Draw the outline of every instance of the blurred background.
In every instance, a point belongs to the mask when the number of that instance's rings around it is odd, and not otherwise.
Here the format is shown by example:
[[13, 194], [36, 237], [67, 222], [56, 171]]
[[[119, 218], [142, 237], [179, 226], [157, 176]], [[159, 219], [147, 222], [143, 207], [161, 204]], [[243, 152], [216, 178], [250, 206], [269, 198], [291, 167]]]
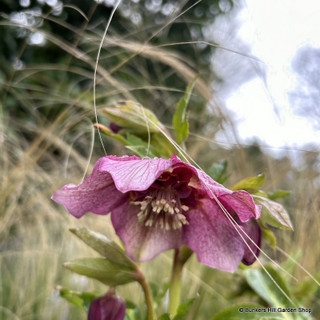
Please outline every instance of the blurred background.
[[[109, 120], [100, 112], [105, 107], [124, 100], [133, 100], [152, 110], [172, 133], [171, 120], [177, 103], [194, 77], [199, 75], [189, 106], [190, 135], [186, 143], [189, 153], [205, 171], [214, 163], [226, 159], [230, 176], [227, 187], [246, 177], [266, 173], [265, 191], [289, 190], [291, 195], [282, 201], [293, 220], [295, 231], [276, 231], [278, 246], [294, 257], [314, 275], [319, 275], [320, 181], [319, 149], [320, 135], [319, 81], [320, 53], [319, 26], [316, 20], [320, 8], [316, 1], [292, 2], [212, 0], [192, 1], [144, 0], [123, 0], [117, 9], [102, 47], [97, 73], [96, 100], [100, 123], [109, 126]], [[71, 289], [104, 292], [105, 288], [95, 282], [73, 275], [61, 266], [65, 261], [94, 254], [68, 232], [71, 227], [84, 226], [114, 237], [108, 218], [88, 215], [78, 221], [50, 199], [53, 193], [67, 183], [79, 184], [84, 175], [104, 152], [93, 126], [95, 119], [93, 104], [93, 76], [99, 46], [115, 1], [73, 0], [1, 0], [0, 5], [0, 163], [0, 319], [86, 319], [86, 314], [60, 298], [56, 286], [61, 285]], [[250, 298], [235, 294], [241, 286], [241, 277], [200, 266], [193, 257], [185, 274], [191, 279], [186, 297], [200, 296], [189, 319], [208, 319], [228, 305]], [[159, 256], [145, 271], [150, 278], [167, 279], [170, 273], [170, 253]], [[102, 138], [108, 154], [123, 155], [131, 152], [107, 137]], [[278, 262], [286, 261], [285, 256], [266, 246], [265, 250]], [[139, 289], [133, 285], [119, 289], [126, 298]], [[291, 271], [299, 280], [306, 275], [295, 265]], [[136, 294], [137, 303], [142, 302], [142, 295]]]

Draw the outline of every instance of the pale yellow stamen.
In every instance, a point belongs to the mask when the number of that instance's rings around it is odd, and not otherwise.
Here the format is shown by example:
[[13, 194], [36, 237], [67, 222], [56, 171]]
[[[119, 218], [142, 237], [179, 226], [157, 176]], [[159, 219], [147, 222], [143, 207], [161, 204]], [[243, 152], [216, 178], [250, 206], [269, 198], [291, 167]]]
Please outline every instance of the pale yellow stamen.
[[188, 211], [189, 207], [185, 205], [182, 205], [178, 196], [175, 191], [167, 189], [165, 190], [157, 190], [145, 197], [143, 201], [132, 201], [131, 204], [140, 206], [140, 210], [137, 216], [139, 222], [144, 224], [147, 227], [159, 227], [168, 231], [172, 229], [175, 230], [182, 228], [183, 225], [187, 225], [189, 224], [184, 214], [183, 213]]

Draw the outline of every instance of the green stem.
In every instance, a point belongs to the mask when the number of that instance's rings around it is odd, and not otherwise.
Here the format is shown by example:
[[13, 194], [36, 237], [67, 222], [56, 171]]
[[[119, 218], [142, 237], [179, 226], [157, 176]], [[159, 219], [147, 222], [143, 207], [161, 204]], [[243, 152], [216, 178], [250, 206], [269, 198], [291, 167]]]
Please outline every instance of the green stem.
[[146, 304], [147, 306], [147, 311], [148, 315], [147, 319], [150, 320], [156, 320], [156, 312], [155, 314], [153, 299], [151, 290], [149, 285], [144, 276], [140, 270], [138, 270], [138, 272], [139, 282], [144, 292]]
[[170, 285], [169, 290], [169, 313], [173, 316], [175, 315], [180, 304], [181, 290], [181, 283], [183, 267], [185, 263], [189, 258], [193, 252], [187, 247], [185, 246], [180, 249], [176, 249], [174, 255]]

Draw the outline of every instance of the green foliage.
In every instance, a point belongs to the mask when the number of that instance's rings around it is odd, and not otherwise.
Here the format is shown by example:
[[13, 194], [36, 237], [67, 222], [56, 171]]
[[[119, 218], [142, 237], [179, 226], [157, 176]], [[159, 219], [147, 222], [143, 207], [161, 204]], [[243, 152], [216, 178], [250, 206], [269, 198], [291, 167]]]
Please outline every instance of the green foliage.
[[261, 268], [257, 269], [248, 269], [244, 270], [244, 274], [250, 287], [271, 307], [286, 309], [288, 308], [294, 311], [292, 312], [279, 312], [281, 319], [296, 320], [308, 319], [312, 319], [309, 313], [302, 312], [298, 312], [298, 308], [302, 305], [296, 301], [296, 297], [293, 296], [292, 291], [293, 291], [286, 283], [277, 269], [276, 269], [270, 265], [266, 265], [265, 268], [267, 270], [268, 274]]
[[173, 117], [172, 123], [175, 133], [178, 144], [180, 144], [188, 137], [189, 133], [188, 113], [186, 111], [191, 95], [193, 89], [197, 78], [195, 78], [188, 86], [184, 95], [179, 101], [177, 105], [177, 107]]
[[110, 261], [106, 259], [102, 258], [80, 258], [70, 262], [64, 263], [64, 267], [76, 273], [98, 280], [103, 283], [109, 286], [114, 286], [121, 285], [132, 282], [137, 281], [137, 273], [130, 268], [124, 266]]
[[100, 296], [101, 295], [97, 293], [81, 292], [74, 291], [63, 288], [58, 288], [60, 296], [66, 300], [70, 303], [82, 309], [84, 309], [84, 311], [88, 312], [92, 300]]
[[192, 306], [196, 299], [197, 298], [192, 298], [181, 304], [179, 306], [177, 310], [177, 312], [173, 319], [174, 320], [184, 320], [187, 316]]
[[250, 193], [256, 193], [263, 184], [264, 184], [265, 180], [265, 176], [264, 174], [260, 174], [260, 175], [254, 177], [250, 177], [242, 180], [232, 187], [231, 190], [235, 190], [233, 191], [240, 190], [244, 190], [249, 192]]
[[126, 313], [125, 320], [138, 320], [142, 319], [142, 317], [139, 308], [134, 302], [127, 300], [126, 301]]
[[[246, 313], [246, 308], [249, 310], [257, 309], [261, 309], [262, 310], [266, 309], [264, 306], [255, 304], [243, 304], [241, 305], [233, 306], [219, 313], [210, 320], [268, 320], [283, 320], [283, 318], [280, 314], [276, 314], [265, 312], [251, 312], [247, 311]], [[244, 311], [239, 311], [242, 310]]]
[[69, 230], [85, 243], [104, 257], [111, 262], [118, 264], [127, 268], [135, 272], [136, 268], [134, 263], [125, 253], [122, 248], [113, 241], [109, 239], [104, 235], [90, 230], [86, 228], [80, 228], [76, 229], [71, 229]]
[[169, 283], [170, 282], [166, 281], [160, 285], [153, 282], [150, 283], [150, 287], [152, 291], [152, 294], [154, 299], [154, 303], [159, 306], [162, 304], [162, 301], [168, 291], [169, 287]]
[[[270, 266], [265, 266], [265, 267], [269, 274], [266, 273], [262, 268], [256, 269], [250, 269], [244, 270], [244, 274], [250, 287], [265, 301], [271, 306], [278, 307], [291, 307], [292, 303], [288, 299], [283, 293], [284, 292], [291, 299], [290, 293], [285, 282], [277, 270]], [[283, 292], [278, 288], [280, 287], [283, 291]], [[273, 279], [272, 281], [271, 276]], [[276, 286], [275, 281], [277, 284]]]
[[275, 200], [281, 198], [289, 197], [290, 196], [290, 192], [289, 191], [281, 190], [277, 190], [274, 192], [268, 192], [267, 197], [271, 200]]
[[220, 161], [220, 162], [212, 164], [212, 165], [208, 171], [208, 174], [212, 179], [221, 184], [224, 184], [231, 174], [227, 174], [226, 172], [227, 170], [228, 162], [225, 160]]
[[146, 156], [152, 157], [161, 156], [157, 151], [156, 147], [152, 145], [138, 137], [132, 134], [127, 133], [126, 140], [128, 144], [126, 147], [141, 157], [145, 157]]
[[157, 319], [160, 320], [182, 320], [187, 319], [188, 314], [190, 310], [196, 299], [197, 298], [192, 298], [183, 303], [179, 305], [176, 315], [172, 318], [170, 314], [168, 313], [166, 313], [162, 315]]
[[260, 222], [264, 224], [268, 224], [275, 227], [291, 230], [293, 230], [293, 226], [290, 217], [288, 213], [282, 205], [278, 203], [263, 197], [255, 195], [253, 195], [253, 197], [255, 201], [255, 203], [262, 206], [261, 213]]
[[264, 241], [265, 241], [269, 243], [272, 248], [276, 248], [277, 242], [277, 240], [274, 234], [270, 229], [266, 227], [261, 223], [260, 222], [260, 227], [262, 231], [263, 242]]

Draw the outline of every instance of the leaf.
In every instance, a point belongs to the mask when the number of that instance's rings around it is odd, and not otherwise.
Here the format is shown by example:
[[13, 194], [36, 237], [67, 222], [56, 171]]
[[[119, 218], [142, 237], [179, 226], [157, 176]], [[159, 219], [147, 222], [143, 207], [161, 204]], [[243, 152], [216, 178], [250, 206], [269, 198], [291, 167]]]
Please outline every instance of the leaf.
[[[243, 305], [239, 305], [231, 307], [221, 312], [214, 316], [211, 320], [267, 320], [265, 319], [272, 320], [282, 320], [285, 318], [279, 313], [273, 313], [267, 312], [268, 308], [265, 307], [260, 305], [248, 304], [241, 304]], [[264, 310], [261, 312], [251, 312], [248, 310], [252, 310], [255, 309], [259, 309]], [[240, 310], [242, 310], [243, 309], [242, 313]], [[246, 310], [247, 307], [247, 312]], [[266, 310], [265, 312], [263, 311]]]
[[197, 298], [192, 298], [181, 304], [179, 306], [177, 310], [177, 312], [173, 320], [181, 320], [185, 319], [185, 318], [188, 314], [192, 306], [196, 299]]
[[314, 293], [314, 298], [311, 305], [312, 310], [313, 314], [320, 314], [320, 287], [318, 287], [318, 288], [315, 294]]
[[222, 160], [222, 161], [213, 164], [210, 168], [208, 172], [208, 174], [212, 179], [221, 184], [222, 184], [229, 178], [231, 174], [226, 174], [227, 167], [228, 163], [226, 160]]
[[127, 267], [133, 271], [137, 269], [134, 263], [126, 254], [121, 247], [116, 244], [116, 243], [109, 239], [104, 235], [90, 230], [86, 228], [80, 228], [76, 229], [71, 229], [69, 230], [89, 246], [103, 256], [108, 260], [115, 263]]
[[305, 277], [305, 278], [299, 281], [299, 282], [292, 290], [294, 293], [296, 298], [300, 300], [300, 305], [308, 305], [310, 300], [314, 298], [317, 302], [319, 305], [320, 297], [320, 289], [318, 285], [314, 280], [309, 277]]
[[277, 190], [274, 192], [268, 192], [268, 194], [267, 195], [270, 200], [275, 200], [279, 198], [282, 198], [290, 196], [290, 192], [289, 191], [281, 190]]
[[188, 86], [184, 95], [179, 101], [177, 105], [176, 111], [175, 111], [172, 122], [174, 130], [176, 135], [177, 141], [179, 144], [185, 140], [188, 137], [189, 133], [189, 125], [187, 117], [186, 109], [189, 102], [192, 91], [196, 82], [197, 78], [195, 78]]
[[164, 127], [153, 112], [134, 101], [125, 101], [124, 103], [118, 104], [114, 107], [108, 107], [103, 109], [103, 111], [115, 124], [119, 126], [130, 130], [130, 132], [138, 134], [144, 134], [148, 132], [159, 132], [162, 130], [166, 131]]
[[260, 227], [262, 231], [263, 241], [267, 241], [271, 246], [272, 248], [276, 248], [277, 241], [275, 236], [273, 232], [268, 228], [262, 225], [260, 225]]
[[157, 150], [150, 144], [149, 146], [147, 142], [146, 142], [140, 138], [132, 134], [128, 133], [126, 139], [127, 137], [127, 144], [128, 142], [127, 148], [133, 151], [141, 157], [150, 156], [148, 157], [153, 157], [160, 156], [157, 152]]
[[98, 293], [80, 292], [69, 290], [64, 288], [58, 287], [57, 289], [59, 292], [60, 296], [72, 304], [78, 307], [83, 309], [87, 312], [93, 299], [94, 299], [100, 296], [100, 294]]
[[266, 223], [272, 226], [286, 229], [293, 230], [293, 226], [288, 213], [282, 205], [278, 203], [263, 197], [255, 195], [253, 195], [253, 197], [255, 201], [255, 203], [262, 206], [261, 215], [259, 220], [263, 223]]
[[162, 315], [157, 319], [160, 320], [171, 320], [170, 314], [166, 313]]
[[[294, 300], [293, 303], [284, 295], [287, 295], [292, 301], [292, 296], [285, 282], [277, 270], [270, 265], [264, 266], [274, 280], [274, 282], [267, 273], [262, 269], [248, 269], [244, 270], [244, 274], [250, 287], [265, 301], [272, 307], [276, 308], [277, 315], [280, 314], [282, 315], [284, 319], [293, 320], [311, 320], [312, 318], [309, 313], [299, 312], [299, 308]], [[291, 309], [293, 311], [287, 312], [283, 310], [287, 308]], [[278, 286], [284, 291], [282, 293], [278, 287]], [[283, 311], [279, 311], [278, 309], [282, 309]]]
[[131, 269], [119, 264], [114, 263], [106, 259], [102, 258], [82, 258], [78, 259], [65, 263], [64, 267], [76, 273], [98, 280], [107, 285], [111, 286], [115, 286], [137, 281], [137, 274]]
[[134, 302], [127, 300], [126, 301], [126, 315], [125, 320], [140, 320], [142, 318], [140, 314], [140, 311], [138, 307]]
[[168, 291], [169, 287], [169, 283], [168, 281], [164, 281], [162, 284], [158, 284], [151, 282], [149, 284], [151, 289], [155, 304], [160, 305], [162, 302], [162, 300]]
[[[262, 269], [247, 269], [243, 271], [247, 281], [251, 288], [265, 301], [272, 307], [292, 307], [292, 304], [285, 295], [286, 294], [291, 299], [290, 293], [284, 281], [277, 270], [269, 265], [265, 267], [268, 272], [274, 280], [273, 281], [267, 273]], [[279, 287], [280, 287], [283, 291], [282, 293]], [[273, 282], [275, 281], [277, 285]]]
[[264, 174], [260, 174], [260, 175], [254, 177], [250, 177], [243, 180], [242, 180], [232, 187], [231, 190], [235, 191], [236, 190], [243, 190], [247, 191], [251, 193], [254, 193], [264, 184], [265, 180], [265, 176]]

